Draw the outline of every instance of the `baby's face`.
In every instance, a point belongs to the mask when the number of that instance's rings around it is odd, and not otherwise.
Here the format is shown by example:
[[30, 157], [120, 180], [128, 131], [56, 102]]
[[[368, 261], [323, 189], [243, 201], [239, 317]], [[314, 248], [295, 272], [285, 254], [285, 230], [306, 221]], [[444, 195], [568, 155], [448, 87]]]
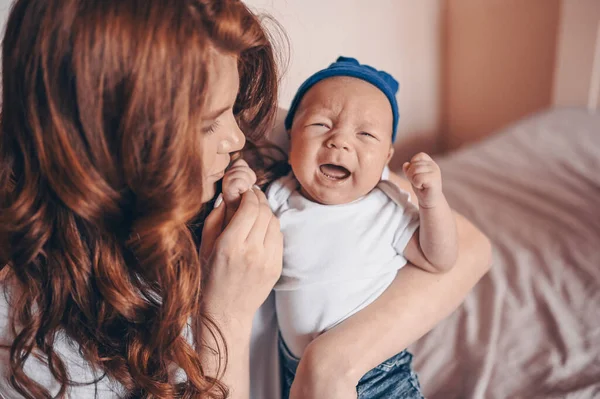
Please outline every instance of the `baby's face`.
[[312, 87], [304, 96], [296, 113], [291, 130], [291, 143], [289, 160], [294, 174], [301, 185], [303, 195], [315, 202], [329, 205], [349, 203], [365, 195], [373, 189], [380, 180], [383, 169], [393, 154], [393, 149], [391, 141], [393, 121], [393, 116], [391, 106], [384, 93], [374, 86], [362, 80], [349, 77], [335, 77], [323, 80]]

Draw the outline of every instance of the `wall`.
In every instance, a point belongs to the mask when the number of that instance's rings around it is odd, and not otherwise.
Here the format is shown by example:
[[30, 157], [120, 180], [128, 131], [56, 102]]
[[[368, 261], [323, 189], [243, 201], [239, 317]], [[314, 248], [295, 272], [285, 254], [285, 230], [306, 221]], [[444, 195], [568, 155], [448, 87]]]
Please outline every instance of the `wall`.
[[[401, 84], [398, 97], [401, 116], [397, 146], [398, 160], [419, 149], [433, 150], [440, 121], [440, 4], [440, 0], [379, 0], [375, 2], [360, 0], [244, 0], [252, 9], [269, 13], [283, 26], [289, 39], [291, 50], [289, 68], [283, 79], [280, 105], [287, 108], [297, 88], [309, 75], [329, 65], [339, 55], [354, 56], [362, 62], [371, 64], [392, 74]], [[416, 136], [420, 139], [415, 146]]]
[[[307, 76], [330, 63], [339, 55], [350, 55], [392, 73], [402, 85], [398, 97], [401, 114], [395, 166], [420, 149], [432, 152], [445, 148], [451, 149], [481, 137], [527, 114], [552, 105], [586, 105], [596, 25], [600, 19], [600, 0], [379, 0], [375, 3], [358, 0], [244, 0], [252, 9], [270, 14], [282, 25], [289, 39], [289, 67], [282, 80], [280, 106], [288, 107], [295, 90]], [[0, 29], [3, 30], [10, 0], [0, 0]]]
[[515, 120], [551, 105], [556, 41], [559, 15], [559, 0], [467, 0], [453, 1], [447, 0], [446, 7], [444, 73], [442, 137], [446, 148], [451, 149], [478, 139]]
[[587, 105], [593, 58], [594, 48], [598, 26], [600, 22], [600, 0], [561, 0], [561, 18], [558, 37], [558, 45], [556, 63], [556, 72], [554, 78], [553, 103], [559, 106], [583, 106]]
[[[440, 122], [440, 37], [439, 33], [440, 11], [440, 0], [379, 0], [375, 3], [362, 0], [244, 0], [252, 9], [272, 15], [283, 27], [290, 43], [289, 66], [282, 81], [280, 106], [288, 108], [297, 87], [311, 74], [328, 65], [339, 55], [354, 56], [362, 62], [371, 64], [390, 73], [399, 81], [401, 86], [398, 98], [401, 115], [399, 127], [399, 138], [397, 143], [399, 158], [405, 157], [417, 150], [434, 151]], [[0, 26], [3, 30], [10, 0], [0, 0]]]

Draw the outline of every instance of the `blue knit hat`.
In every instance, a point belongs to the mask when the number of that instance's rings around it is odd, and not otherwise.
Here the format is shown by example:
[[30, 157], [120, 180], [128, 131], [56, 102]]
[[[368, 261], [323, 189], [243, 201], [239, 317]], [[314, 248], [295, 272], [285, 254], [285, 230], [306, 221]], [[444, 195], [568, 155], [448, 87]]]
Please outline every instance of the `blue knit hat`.
[[390, 102], [393, 114], [393, 121], [392, 142], [395, 141], [399, 116], [397, 101], [395, 97], [399, 87], [398, 82], [389, 74], [383, 71], [379, 71], [372, 67], [364, 64], [360, 64], [356, 59], [342, 56], [328, 67], [310, 76], [300, 87], [294, 97], [285, 121], [285, 127], [288, 131], [291, 127], [295, 113], [303, 97], [310, 88], [320, 81], [331, 77], [340, 76], [345, 76], [357, 78], [365, 81], [379, 88], [386, 96]]

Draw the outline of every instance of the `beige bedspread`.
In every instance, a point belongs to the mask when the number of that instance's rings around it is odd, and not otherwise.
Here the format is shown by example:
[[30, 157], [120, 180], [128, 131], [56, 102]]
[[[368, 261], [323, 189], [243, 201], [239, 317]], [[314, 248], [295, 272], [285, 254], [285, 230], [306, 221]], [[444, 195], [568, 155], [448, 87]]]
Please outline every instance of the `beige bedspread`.
[[511, 127], [483, 142], [440, 160], [444, 178], [444, 188], [452, 206], [468, 217], [491, 238], [494, 247], [492, 268], [468, 297], [463, 306], [414, 346], [416, 367], [428, 398], [600, 398], [600, 115], [577, 109], [559, 109], [534, 116]]

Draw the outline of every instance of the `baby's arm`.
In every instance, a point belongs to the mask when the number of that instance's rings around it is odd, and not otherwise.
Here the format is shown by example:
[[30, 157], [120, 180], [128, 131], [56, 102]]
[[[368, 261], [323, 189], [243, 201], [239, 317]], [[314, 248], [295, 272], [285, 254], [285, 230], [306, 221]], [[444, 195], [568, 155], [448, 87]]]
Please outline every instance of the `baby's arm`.
[[411, 184], [418, 199], [420, 222], [419, 230], [413, 236], [404, 250], [404, 254], [408, 261], [427, 271], [434, 272], [444, 272], [450, 270], [454, 265], [458, 256], [458, 242], [455, 218], [449, 205], [442, 191], [441, 173], [439, 167], [430, 156], [424, 153], [419, 153], [403, 165], [403, 170]]

